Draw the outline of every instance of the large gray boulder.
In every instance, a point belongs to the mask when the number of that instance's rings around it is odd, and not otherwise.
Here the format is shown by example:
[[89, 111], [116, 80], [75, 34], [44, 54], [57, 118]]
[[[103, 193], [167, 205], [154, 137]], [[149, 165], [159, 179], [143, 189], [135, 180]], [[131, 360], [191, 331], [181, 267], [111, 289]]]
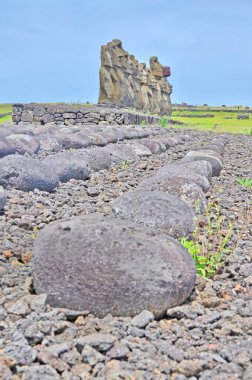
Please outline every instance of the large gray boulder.
[[188, 236], [194, 229], [194, 213], [191, 207], [186, 203], [177, 197], [176, 196], [159, 191], [149, 191], [139, 190], [126, 193], [112, 202], [112, 209], [114, 213], [124, 219], [127, 219], [166, 233], [174, 237]]
[[177, 178], [188, 180], [188, 182], [197, 184], [201, 189], [205, 192], [209, 191], [210, 187], [210, 183], [207, 178], [196, 173], [192, 172], [185, 172], [183, 171], [178, 173], [174, 172], [163, 172], [161, 173], [157, 172], [156, 175], [145, 180], [141, 183], [141, 187], [145, 187], [147, 190], [149, 185], [150, 189], [154, 184], [158, 184], [159, 185], [165, 181], [167, 180], [171, 180], [173, 178]]
[[199, 151], [191, 151], [186, 154], [181, 161], [184, 163], [184, 162], [188, 162], [202, 160], [208, 161], [211, 164], [212, 168], [212, 176], [219, 176], [222, 169], [222, 161], [221, 157], [217, 152], [210, 150], [203, 150]]
[[111, 157], [109, 153], [106, 149], [107, 148], [100, 148], [96, 148], [80, 150], [76, 151], [76, 154], [80, 157], [84, 158], [88, 163], [92, 171], [97, 171], [106, 169], [107, 170], [110, 168], [111, 164]]
[[0, 211], [3, 210], [4, 207], [7, 201], [7, 197], [2, 186], [0, 186]]
[[136, 154], [141, 157], [147, 157], [152, 155], [152, 153], [149, 148], [148, 148], [142, 144], [141, 144], [134, 142], [131, 146], [135, 153]]
[[27, 153], [31, 155], [36, 154], [39, 152], [40, 146], [38, 139], [33, 136], [25, 134], [12, 134], [7, 137], [7, 139], [11, 144], [15, 146], [16, 150], [19, 154], [23, 154]]
[[86, 145], [85, 141], [83, 142], [81, 138], [77, 134], [67, 133], [56, 133], [55, 136], [60, 142], [62, 145], [64, 149], [79, 149], [85, 147], [86, 147]]
[[172, 163], [162, 166], [157, 172], [157, 174], [169, 174], [178, 176], [183, 175], [197, 174], [206, 177], [210, 182], [212, 175], [212, 167], [210, 163], [208, 161], [204, 160], [199, 160], [201, 161], [181, 162]]
[[159, 176], [153, 176], [151, 181], [143, 181], [137, 188], [138, 190], [153, 191], [160, 191], [174, 195], [178, 197], [190, 205], [196, 212], [200, 211], [204, 211], [204, 193], [200, 186], [199, 186], [191, 180], [186, 178], [177, 177], [173, 177], [162, 180], [161, 176], [161, 181]]
[[162, 153], [166, 150], [166, 146], [163, 144], [155, 140], [151, 139], [143, 139], [139, 141], [139, 144], [141, 144], [148, 148], [152, 153], [153, 154], [160, 154]]
[[76, 310], [88, 310], [96, 316], [103, 317], [109, 313], [118, 316], [133, 316], [144, 310], [149, 310], [157, 317], [163, 316], [168, 308], [181, 304], [190, 294], [194, 286], [196, 275], [193, 260], [187, 252], [177, 241], [166, 235], [159, 235], [153, 236], [152, 232], [129, 222], [107, 217], [97, 214], [88, 215], [52, 222], [39, 233], [34, 244], [32, 262], [34, 283], [34, 287], [37, 294], [48, 293], [48, 303], [55, 307], [65, 307]]
[[107, 151], [110, 155], [112, 163], [120, 164], [125, 161], [126, 162], [130, 163], [138, 160], [139, 158], [130, 144], [113, 144], [108, 146], [103, 150]]
[[16, 153], [16, 149], [15, 146], [8, 141], [7, 138], [2, 135], [0, 135], [0, 158], [4, 157], [8, 155], [11, 155]]
[[72, 153], [66, 152], [58, 153], [51, 156], [46, 157], [43, 162], [54, 169], [58, 176], [61, 182], [67, 182], [71, 179], [82, 180], [88, 179], [90, 175], [91, 169], [89, 165], [88, 161]]
[[105, 146], [109, 143], [108, 142], [105, 137], [101, 134], [100, 133], [96, 133], [92, 132], [94, 133], [88, 133], [88, 136], [87, 134], [89, 141], [90, 139], [91, 145], [101, 146]]
[[36, 188], [40, 190], [50, 192], [54, 190], [58, 185], [59, 179], [55, 171], [49, 166], [37, 160], [19, 155], [10, 155], [0, 159], [0, 184], [5, 188], [13, 188], [25, 191], [31, 191]]
[[42, 151], [54, 153], [52, 152], [58, 152], [63, 149], [63, 146], [61, 142], [54, 136], [50, 134], [45, 134], [38, 136], [40, 144], [40, 150]]

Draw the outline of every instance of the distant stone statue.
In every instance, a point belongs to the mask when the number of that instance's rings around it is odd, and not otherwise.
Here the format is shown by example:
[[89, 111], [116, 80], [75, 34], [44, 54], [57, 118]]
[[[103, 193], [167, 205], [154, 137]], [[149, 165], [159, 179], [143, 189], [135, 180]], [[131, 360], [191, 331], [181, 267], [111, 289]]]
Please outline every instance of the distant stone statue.
[[150, 68], [147, 68], [145, 63], [139, 63], [135, 57], [123, 49], [121, 40], [115, 39], [101, 47], [100, 89], [98, 104], [117, 105], [123, 107], [130, 107], [164, 115], [169, 115], [171, 112], [171, 104], [170, 95], [172, 91], [172, 87], [166, 78], [170, 76], [170, 68], [167, 66], [162, 66], [156, 56], [150, 57]]

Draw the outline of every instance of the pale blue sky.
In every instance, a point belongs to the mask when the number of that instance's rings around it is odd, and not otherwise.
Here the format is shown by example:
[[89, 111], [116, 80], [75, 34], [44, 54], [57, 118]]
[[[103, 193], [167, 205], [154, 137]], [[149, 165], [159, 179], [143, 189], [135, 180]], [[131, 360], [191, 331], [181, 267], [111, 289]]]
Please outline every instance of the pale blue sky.
[[99, 87], [100, 46], [115, 38], [121, 39], [124, 48], [136, 56], [140, 62], [148, 62], [150, 56], [157, 55], [161, 63], [171, 67], [172, 75], [169, 79], [173, 86], [172, 102], [184, 101], [191, 104], [234, 105], [252, 105], [251, 79], [252, 63], [252, 0], [104, 0], [0, 0], [0, 102], [83, 101], [97, 102]]

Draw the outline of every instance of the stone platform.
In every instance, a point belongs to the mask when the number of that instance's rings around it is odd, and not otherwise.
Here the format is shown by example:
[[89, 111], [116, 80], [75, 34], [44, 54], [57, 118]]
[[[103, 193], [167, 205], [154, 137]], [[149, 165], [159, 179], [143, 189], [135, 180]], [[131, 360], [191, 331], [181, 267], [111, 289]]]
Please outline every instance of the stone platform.
[[31, 103], [31, 104], [13, 104], [12, 116], [13, 122], [17, 124], [21, 122], [26, 123], [35, 123], [43, 125], [45, 124], [54, 123], [60, 125], [64, 124], [67, 125], [83, 125], [87, 124], [100, 125], [117, 125], [148, 124], [159, 124], [160, 117], [121, 108], [112, 108], [100, 106], [96, 106], [92, 107], [88, 106], [79, 108], [74, 106], [62, 105], [57, 105], [53, 106], [51, 105]]

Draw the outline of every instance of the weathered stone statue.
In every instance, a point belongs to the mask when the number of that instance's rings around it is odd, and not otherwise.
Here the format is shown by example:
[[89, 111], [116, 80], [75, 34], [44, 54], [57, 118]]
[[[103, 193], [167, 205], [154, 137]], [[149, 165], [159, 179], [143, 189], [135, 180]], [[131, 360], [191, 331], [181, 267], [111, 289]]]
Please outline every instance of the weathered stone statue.
[[115, 39], [101, 47], [100, 89], [99, 99], [98, 103], [112, 105], [112, 104], [124, 107], [130, 107], [164, 115], [169, 115], [171, 112], [171, 104], [170, 95], [172, 92], [172, 88], [167, 79], [170, 74], [170, 68], [166, 66], [162, 66], [158, 60], [158, 58], [154, 56], [150, 58], [150, 68], [147, 68], [145, 63], [139, 63], [135, 57], [123, 49], [121, 40]]

